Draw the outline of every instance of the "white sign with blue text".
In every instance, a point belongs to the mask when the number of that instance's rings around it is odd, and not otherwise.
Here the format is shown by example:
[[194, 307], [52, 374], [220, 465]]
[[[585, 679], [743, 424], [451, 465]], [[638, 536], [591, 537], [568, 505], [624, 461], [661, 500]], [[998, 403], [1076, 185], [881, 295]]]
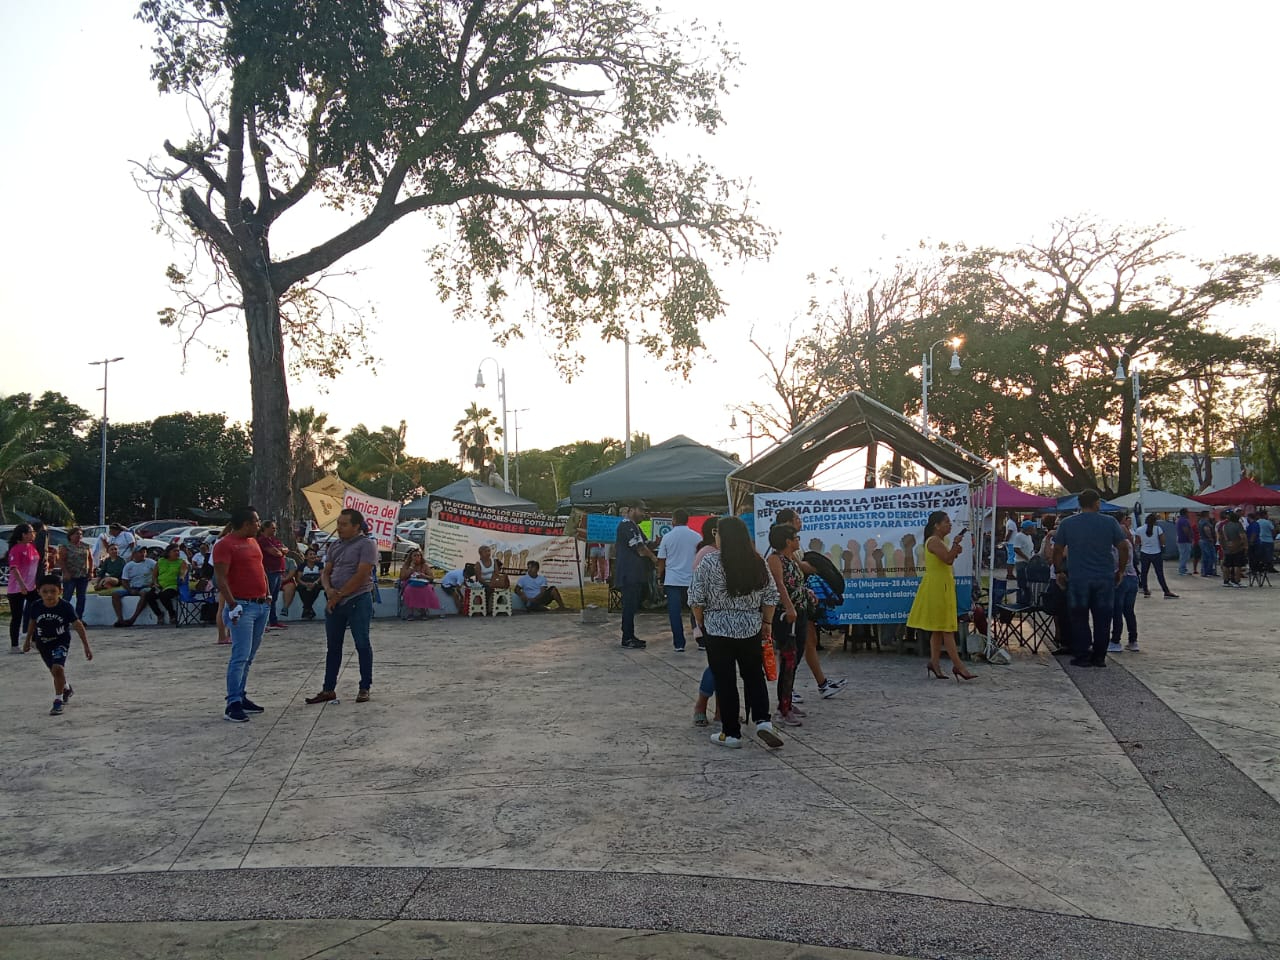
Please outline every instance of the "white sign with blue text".
[[[779, 511], [790, 507], [800, 516], [802, 548], [825, 554], [845, 576], [844, 602], [830, 619], [837, 623], [905, 623], [924, 569], [923, 533], [930, 512], [945, 511], [953, 522], [953, 535], [960, 535], [970, 521], [970, 488], [962, 483], [941, 485], [834, 491], [800, 491], [755, 494], [755, 542], [762, 555], [768, 548], [768, 533]], [[971, 535], [965, 535], [965, 550], [954, 563], [959, 613], [967, 613], [972, 603], [974, 566]]]

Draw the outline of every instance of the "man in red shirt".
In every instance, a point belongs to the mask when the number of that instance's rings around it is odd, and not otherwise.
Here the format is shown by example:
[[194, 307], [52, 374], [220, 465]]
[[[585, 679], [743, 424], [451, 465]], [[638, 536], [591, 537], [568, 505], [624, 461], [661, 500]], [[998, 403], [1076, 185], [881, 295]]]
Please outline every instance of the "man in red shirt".
[[261, 523], [257, 537], [257, 542], [262, 554], [262, 563], [267, 576], [268, 592], [271, 600], [268, 627], [273, 628], [282, 628], [277, 615], [276, 604], [280, 591], [282, 579], [287, 566], [285, 545], [277, 538], [277, 526], [274, 520], [269, 519]]
[[231, 532], [215, 543], [213, 559], [217, 589], [225, 604], [224, 616], [231, 635], [231, 648], [226, 677], [227, 691], [224, 719], [231, 722], [247, 722], [250, 713], [263, 713], [263, 709], [248, 698], [245, 691], [250, 668], [260, 645], [270, 613], [270, 599], [262, 552], [258, 543], [259, 517], [253, 506], [234, 510], [230, 519]]

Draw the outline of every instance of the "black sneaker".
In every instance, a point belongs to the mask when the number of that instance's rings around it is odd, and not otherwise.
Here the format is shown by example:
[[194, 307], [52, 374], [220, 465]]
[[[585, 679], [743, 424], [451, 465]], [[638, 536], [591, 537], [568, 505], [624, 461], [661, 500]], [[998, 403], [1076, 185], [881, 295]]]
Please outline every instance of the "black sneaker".
[[68, 684], [64, 689], [62, 697], [64, 703], [68, 703], [71, 698], [73, 694], [73, 689]]
[[635, 638], [631, 638], [626, 640], [623, 640], [621, 645], [625, 648], [634, 649], [643, 649], [648, 645], [645, 641]]
[[1069, 662], [1071, 666], [1084, 667], [1088, 667], [1093, 666], [1093, 662], [1087, 657], [1072, 657]]
[[230, 722], [241, 723], [246, 722], [250, 719], [242, 707], [241, 702], [233, 702], [226, 707], [224, 714], [224, 719]]
[[54, 716], [60, 716], [63, 712], [63, 704], [61, 700], [54, 700], [52, 707], [50, 711], [49, 715]]
[[240, 701], [240, 705], [245, 713], [260, 714], [265, 712], [264, 708], [254, 703], [246, 696]]

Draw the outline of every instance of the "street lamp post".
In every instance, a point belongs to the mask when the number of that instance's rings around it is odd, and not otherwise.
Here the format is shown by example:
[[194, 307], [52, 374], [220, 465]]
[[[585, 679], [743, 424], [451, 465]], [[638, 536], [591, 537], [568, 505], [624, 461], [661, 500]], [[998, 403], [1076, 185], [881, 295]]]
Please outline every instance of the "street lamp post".
[[941, 339], [932, 344], [922, 358], [922, 405], [921, 428], [926, 437], [930, 435], [930, 430], [928, 422], [928, 392], [933, 383], [932, 379], [933, 371], [933, 351], [938, 346], [947, 342], [952, 348], [952, 357], [948, 369], [951, 374], [958, 375], [961, 371], [961, 365], [958, 350], [962, 342], [962, 337], [955, 337]]
[[1142, 501], [1148, 488], [1147, 478], [1145, 472], [1141, 409], [1139, 372], [1133, 358], [1130, 358], [1130, 377], [1126, 376], [1124, 365], [1124, 355], [1122, 355], [1115, 370], [1114, 378], [1117, 385], [1123, 386], [1127, 379], [1131, 379], [1134, 399], [1135, 435], [1138, 477], [1138, 501], [1134, 507], [1135, 516], [1141, 519]]
[[502, 409], [502, 432], [504, 469], [503, 473], [504, 491], [511, 493], [509, 470], [508, 442], [507, 433], [507, 395], [505, 379], [505, 372], [496, 359], [492, 357], [485, 357], [478, 366], [475, 387], [482, 390], [485, 386], [482, 372], [483, 362], [494, 362], [498, 375], [498, 388]]
[[[747, 411], [748, 421], [749, 462], [754, 460], [754, 436], [753, 413]], [[730, 429], [736, 433], [738, 426], [736, 419], [736, 413], [731, 418], [730, 425]]]
[[629, 459], [632, 454], [631, 414], [630, 401], [630, 349], [629, 335], [624, 335], [624, 409], [625, 424], [624, 459]]
[[102, 388], [103, 396], [103, 411], [101, 425], [101, 445], [98, 522], [100, 526], [105, 524], [105, 503], [107, 459], [107, 442], [108, 420], [107, 413], [108, 391], [108, 373], [110, 364], [123, 360], [123, 356], [96, 361], [91, 361], [88, 365], [99, 365], [103, 366], [104, 379]]
[[520, 453], [519, 440], [519, 412], [529, 412], [529, 408], [520, 408], [512, 411], [513, 415], [515, 450], [515, 493], [520, 496], [520, 464], [519, 457]]

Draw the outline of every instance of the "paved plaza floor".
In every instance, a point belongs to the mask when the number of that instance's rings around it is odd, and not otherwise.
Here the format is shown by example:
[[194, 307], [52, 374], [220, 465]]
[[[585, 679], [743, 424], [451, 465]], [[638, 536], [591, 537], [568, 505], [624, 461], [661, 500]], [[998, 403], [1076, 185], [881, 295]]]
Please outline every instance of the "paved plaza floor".
[[1280, 590], [1223, 590], [1216, 581], [1173, 576], [1181, 600], [1138, 599], [1142, 653], [1113, 655], [1107, 670], [1073, 668], [1048, 655], [1017, 652], [1011, 666], [976, 665], [977, 683], [928, 681], [920, 657], [828, 649], [825, 670], [850, 680], [839, 696], [824, 701], [802, 667], [806, 720], [776, 752], [753, 742], [738, 752], [715, 748], [690, 721], [702, 656], [672, 651], [664, 616], [640, 618], [646, 651], [619, 649], [617, 622], [585, 626], [574, 613], [416, 623], [376, 620], [374, 700], [357, 705], [354, 655], [339, 681], [340, 702], [311, 708], [302, 700], [321, 685], [323, 626], [310, 623], [267, 634], [249, 688], [266, 713], [240, 726], [221, 720], [226, 650], [208, 628], [95, 630], [93, 663], [74, 652], [67, 670], [77, 693], [62, 717], [47, 717], [52, 687], [36, 654], [0, 658], [0, 696], [8, 729], [0, 747], [0, 957], [214, 957], [652, 957], [1239, 958], [1280, 957], [1280, 682], [1274, 653], [1280, 634]]

